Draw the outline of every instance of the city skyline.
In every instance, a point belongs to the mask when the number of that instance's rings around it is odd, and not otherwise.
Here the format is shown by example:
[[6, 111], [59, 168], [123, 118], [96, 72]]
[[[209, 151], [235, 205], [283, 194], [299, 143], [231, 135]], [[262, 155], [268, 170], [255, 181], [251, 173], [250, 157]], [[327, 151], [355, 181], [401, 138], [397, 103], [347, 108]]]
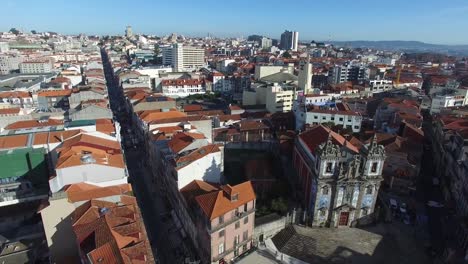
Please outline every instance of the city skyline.
[[246, 37], [252, 34], [260, 34], [277, 40], [284, 30], [300, 31], [300, 41], [351, 41], [360, 40], [381, 41], [390, 40], [421, 41], [426, 43], [456, 45], [468, 44], [468, 36], [458, 33], [468, 26], [468, 3], [458, 0], [445, 3], [434, 1], [394, 1], [390, 7], [368, 0], [362, 1], [359, 5], [347, 2], [325, 3], [299, 3], [293, 6], [286, 6], [280, 1], [261, 1], [252, 3], [244, 0], [238, 1], [232, 6], [222, 7], [215, 1], [210, 0], [194, 3], [187, 1], [179, 1], [177, 5], [170, 3], [158, 4], [147, 1], [121, 3], [114, 5], [109, 1], [94, 2], [85, 0], [71, 12], [62, 12], [67, 9], [67, 4], [56, 0], [37, 3], [30, 0], [5, 2], [9, 12], [0, 18], [0, 31], [7, 31], [13, 27], [24, 30], [51, 31], [67, 34], [123, 35], [125, 26], [131, 25], [136, 34], [145, 34], [166, 35], [173, 32], [189, 36], [205, 36], [209, 33], [217, 37]]

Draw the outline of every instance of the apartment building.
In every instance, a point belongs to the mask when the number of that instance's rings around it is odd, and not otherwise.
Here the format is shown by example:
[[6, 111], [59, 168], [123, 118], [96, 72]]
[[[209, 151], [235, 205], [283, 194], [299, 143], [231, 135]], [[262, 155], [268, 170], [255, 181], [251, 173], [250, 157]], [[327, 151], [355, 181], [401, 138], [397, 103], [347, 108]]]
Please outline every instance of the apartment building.
[[44, 73], [48, 73], [52, 72], [53, 68], [53, 60], [49, 58], [47, 59], [41, 59], [35, 60], [25, 61], [19, 64], [19, 67], [20, 73], [27, 74]]
[[205, 62], [205, 49], [201, 48], [189, 46], [185, 46], [182, 44], [174, 44], [167, 47], [162, 47], [163, 63], [165, 65], [171, 65], [176, 72], [187, 70], [191, 70], [203, 67], [206, 63]]
[[205, 94], [205, 89], [203, 81], [195, 79], [173, 79], [171, 80], [163, 80], [161, 84], [162, 84], [162, 91], [164, 95], [172, 97], [184, 97], [195, 94]]
[[229, 263], [235, 260], [239, 256], [250, 249], [252, 245], [252, 237], [254, 229], [256, 196], [250, 181], [245, 182], [234, 186], [228, 185], [220, 185], [202, 181], [193, 181], [180, 190], [189, 209], [191, 219], [198, 230], [198, 234], [196, 242], [200, 245], [203, 263]]

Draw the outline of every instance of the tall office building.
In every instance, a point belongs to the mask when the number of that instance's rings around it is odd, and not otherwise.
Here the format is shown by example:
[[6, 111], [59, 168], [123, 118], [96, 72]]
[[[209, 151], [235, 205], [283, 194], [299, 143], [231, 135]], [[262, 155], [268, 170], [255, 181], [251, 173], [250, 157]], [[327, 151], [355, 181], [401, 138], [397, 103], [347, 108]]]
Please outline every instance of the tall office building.
[[131, 28], [131, 26], [127, 26], [125, 32], [126, 37], [129, 38], [133, 36], [132, 26]]
[[312, 79], [312, 67], [310, 63], [310, 58], [308, 54], [307, 58], [300, 61], [299, 70], [298, 83], [298, 87], [303, 90], [304, 95], [308, 94], [310, 92]]
[[174, 44], [167, 47], [162, 47], [163, 65], [171, 65], [175, 71], [181, 71], [203, 67], [205, 64], [205, 53], [204, 49], [196, 47], [186, 46], [181, 45], [183, 44]]
[[272, 45], [272, 40], [270, 38], [262, 37], [260, 42], [262, 50], [263, 49], [267, 49], [271, 47]]
[[280, 48], [284, 50], [290, 50], [297, 51], [298, 45], [298, 37], [299, 33], [295, 31], [287, 31], [287, 30], [282, 34], [281, 35], [280, 44]]

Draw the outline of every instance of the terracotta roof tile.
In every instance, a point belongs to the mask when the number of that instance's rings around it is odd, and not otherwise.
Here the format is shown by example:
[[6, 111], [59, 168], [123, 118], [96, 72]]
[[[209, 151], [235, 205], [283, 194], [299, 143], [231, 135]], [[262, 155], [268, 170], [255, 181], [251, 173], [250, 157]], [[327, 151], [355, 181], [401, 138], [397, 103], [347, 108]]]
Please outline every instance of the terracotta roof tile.
[[0, 149], [10, 149], [14, 148], [27, 147], [28, 141], [28, 136], [27, 134], [22, 134], [24, 135], [3, 136], [0, 137]]
[[356, 142], [353, 144], [348, 141], [342, 136], [326, 127], [322, 125], [316, 125], [309, 130], [304, 132], [299, 135], [300, 140], [302, 140], [312, 153], [315, 154], [315, 151], [320, 144], [327, 142], [329, 136], [331, 136], [333, 143], [338, 145], [343, 146], [355, 153], [359, 153], [359, 149], [355, 146]]
[[[256, 198], [251, 182], [249, 181], [234, 186], [226, 185], [218, 187], [209, 183], [200, 184], [199, 181], [194, 184], [193, 182], [181, 189], [181, 193], [186, 197], [194, 197], [194, 199], [208, 218], [208, 219], [212, 220], [233, 210], [248, 202], [255, 200]], [[238, 194], [237, 200], [232, 200], [230, 195]]]
[[124, 194], [132, 191], [131, 184], [123, 184], [105, 187], [101, 187], [94, 185], [83, 183], [76, 183], [78, 184], [73, 184], [64, 190], [68, 195], [68, 201], [73, 202], [83, 201], [100, 198]]
[[41, 127], [56, 126], [60, 126], [64, 124], [62, 120], [49, 119], [48, 121], [42, 122], [38, 120], [28, 120], [18, 121], [9, 125], [4, 128], [7, 130], [13, 130], [29, 128]]
[[3, 108], [5, 109], [0, 109], [0, 115], [11, 115], [15, 114], [15, 115], [19, 114], [19, 113], [21, 109], [19, 108]]
[[193, 143], [196, 140], [205, 139], [204, 135], [200, 133], [181, 132], [177, 133], [176, 133], [168, 143], [169, 148], [175, 153], [177, 153], [184, 149], [186, 147]]
[[194, 150], [188, 154], [178, 158], [176, 160], [177, 169], [183, 168], [184, 167], [195, 161], [200, 159], [212, 153], [219, 152], [220, 150], [218, 146], [214, 144], [211, 144]]
[[43, 97], [61, 97], [70, 96], [72, 92], [72, 90], [70, 89], [66, 90], [51, 90], [38, 92], [38, 96]]

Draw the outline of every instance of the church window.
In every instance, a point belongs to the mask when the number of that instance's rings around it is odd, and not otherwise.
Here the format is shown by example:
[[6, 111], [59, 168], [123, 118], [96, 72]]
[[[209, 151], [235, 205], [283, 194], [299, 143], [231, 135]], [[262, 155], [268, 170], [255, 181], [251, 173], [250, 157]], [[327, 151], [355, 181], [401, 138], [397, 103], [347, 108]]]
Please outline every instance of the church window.
[[366, 190], [366, 194], [372, 194], [373, 193], [373, 189], [372, 186], [367, 186]]
[[332, 163], [331, 162], [327, 162], [326, 165], [326, 173], [331, 173], [332, 171]]
[[372, 173], [376, 173], [377, 172], [377, 168], [378, 164], [377, 162], [373, 162], [371, 167], [371, 171]]

